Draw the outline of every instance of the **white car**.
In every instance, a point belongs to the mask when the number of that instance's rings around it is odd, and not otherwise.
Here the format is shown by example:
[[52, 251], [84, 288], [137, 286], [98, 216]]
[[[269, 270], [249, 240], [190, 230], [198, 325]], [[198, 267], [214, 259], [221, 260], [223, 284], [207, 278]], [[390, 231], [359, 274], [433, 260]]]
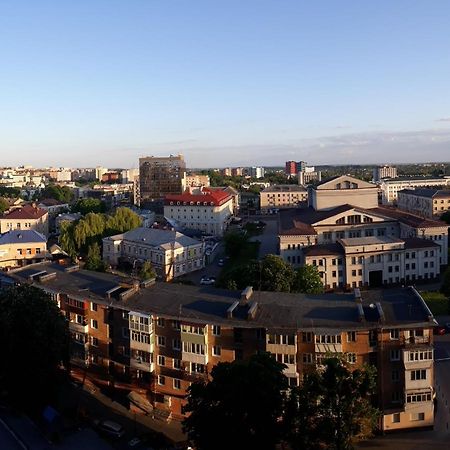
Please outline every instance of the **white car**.
[[200, 284], [203, 285], [214, 285], [216, 281], [216, 279], [215, 278], [203, 277], [202, 277], [200, 281]]
[[103, 421], [95, 420], [94, 424], [99, 432], [100, 433], [106, 435], [110, 437], [119, 439], [123, 437], [125, 433], [124, 427], [115, 422], [107, 420], [101, 420]]

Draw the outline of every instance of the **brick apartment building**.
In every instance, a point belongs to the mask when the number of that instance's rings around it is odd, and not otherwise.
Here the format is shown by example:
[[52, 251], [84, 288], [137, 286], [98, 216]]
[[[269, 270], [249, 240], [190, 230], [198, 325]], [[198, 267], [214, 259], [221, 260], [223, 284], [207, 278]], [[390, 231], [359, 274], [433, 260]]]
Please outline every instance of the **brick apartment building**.
[[213, 366], [219, 362], [245, 358], [259, 351], [268, 351], [287, 366], [285, 372], [291, 385], [296, 385], [305, 373], [320, 365], [328, 354], [340, 354], [355, 369], [367, 363], [375, 365], [378, 372], [378, 400], [383, 413], [380, 426], [384, 431], [432, 426], [434, 414], [433, 399], [434, 392], [433, 329], [436, 322], [420, 295], [412, 288], [407, 288], [365, 292], [362, 297], [358, 289], [352, 294], [326, 294], [315, 296], [269, 292], [254, 292], [249, 287], [241, 293], [211, 288], [168, 284], [141, 286], [132, 281], [110, 274], [89, 272], [48, 263], [19, 269], [10, 275], [9, 282], [31, 283], [49, 293], [67, 317], [73, 340], [73, 364], [81, 374], [85, 373], [98, 384], [111, 385], [130, 393], [131, 403], [143, 410], [167, 418], [182, 418], [187, 388], [194, 381], [207, 379]]

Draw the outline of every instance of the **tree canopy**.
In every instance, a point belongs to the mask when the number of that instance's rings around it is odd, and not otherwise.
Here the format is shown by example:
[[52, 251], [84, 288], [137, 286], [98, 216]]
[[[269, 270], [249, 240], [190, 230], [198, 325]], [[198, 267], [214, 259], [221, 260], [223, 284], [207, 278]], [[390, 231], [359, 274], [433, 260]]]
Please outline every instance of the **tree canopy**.
[[53, 184], [48, 184], [41, 192], [39, 196], [41, 200], [42, 199], [51, 198], [64, 203], [70, 203], [74, 196], [72, 189], [66, 186], [61, 186]]
[[376, 391], [376, 372], [373, 366], [367, 366], [362, 369], [350, 370], [347, 364], [341, 358], [331, 357], [324, 360], [324, 367], [304, 376], [304, 380], [300, 386], [291, 390], [286, 406], [284, 420], [286, 439], [290, 444], [293, 450], [319, 449], [323, 448], [339, 450], [350, 450], [357, 441], [365, 439], [371, 436], [377, 424], [379, 412], [373, 405], [373, 397]]
[[324, 289], [323, 284], [318, 271], [316, 267], [311, 265], [304, 265], [296, 270], [295, 276], [293, 282], [293, 290], [297, 292], [308, 294], [318, 294], [322, 293]]
[[156, 278], [156, 273], [152, 265], [149, 261], [145, 261], [142, 265], [142, 266], [139, 272], [139, 278], [143, 281], [150, 280], [148, 279]]
[[450, 211], [447, 211], [439, 218], [443, 221], [450, 225]]
[[0, 384], [7, 394], [11, 402], [17, 402], [19, 406], [36, 406], [48, 401], [57, 378], [58, 368], [62, 362], [67, 363], [69, 356], [69, 342], [70, 338], [67, 323], [55, 302], [44, 291], [28, 285], [7, 288], [0, 290], [0, 361]]
[[5, 199], [1, 198], [0, 199], [0, 214], [2, 214], [9, 209], [9, 204]]
[[105, 271], [105, 265], [103, 261], [100, 247], [97, 242], [93, 242], [88, 248], [85, 266], [85, 269], [94, 271], [98, 271], [102, 272]]
[[201, 382], [192, 384], [188, 392], [188, 403], [185, 410], [191, 414], [183, 422], [184, 429], [188, 434], [198, 450], [211, 449], [274, 449], [281, 438], [282, 425], [279, 419], [282, 415], [285, 396], [284, 392], [287, 388], [287, 380], [282, 371], [285, 366], [277, 361], [268, 354], [257, 354], [246, 360], [237, 360], [231, 363], [220, 363], [211, 370], [211, 381], [206, 383]]
[[106, 206], [104, 202], [99, 199], [91, 198], [85, 198], [83, 199], [79, 199], [72, 208], [72, 212], [76, 213], [77, 211], [83, 215], [87, 215], [89, 213], [106, 213]]

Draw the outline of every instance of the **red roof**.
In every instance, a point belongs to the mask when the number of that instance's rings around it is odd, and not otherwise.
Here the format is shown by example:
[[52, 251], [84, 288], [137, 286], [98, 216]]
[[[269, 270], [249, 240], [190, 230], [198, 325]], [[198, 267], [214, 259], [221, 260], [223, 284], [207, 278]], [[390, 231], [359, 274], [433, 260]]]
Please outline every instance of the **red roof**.
[[188, 192], [181, 194], [174, 194], [165, 196], [165, 204], [169, 206], [171, 202], [175, 203], [180, 202], [180, 204], [189, 204], [192, 202], [195, 206], [198, 201], [201, 205], [199, 206], [204, 206], [203, 203], [208, 203], [207, 207], [208, 206], [219, 206], [223, 204], [232, 199], [232, 197], [228, 192], [222, 191], [211, 190], [204, 187], [201, 194], [192, 194]]
[[18, 220], [23, 219], [29, 219], [31, 220], [40, 218], [49, 213], [45, 210], [31, 205], [25, 205], [19, 208], [16, 208], [2, 216], [2, 219]]

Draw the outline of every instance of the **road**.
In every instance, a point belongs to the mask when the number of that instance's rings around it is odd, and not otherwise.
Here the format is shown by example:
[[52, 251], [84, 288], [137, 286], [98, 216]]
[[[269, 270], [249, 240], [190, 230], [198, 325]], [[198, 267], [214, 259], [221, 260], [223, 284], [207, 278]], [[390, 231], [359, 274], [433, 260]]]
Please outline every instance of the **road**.
[[266, 223], [262, 234], [255, 236], [250, 239], [252, 241], [260, 241], [261, 243], [259, 250], [259, 258], [262, 259], [265, 255], [270, 254], [278, 254], [278, 215], [268, 215], [266, 216], [257, 216], [253, 219], [250, 220], [261, 220]]
[[16, 440], [8, 429], [7, 425], [0, 418], [0, 448], [3, 450], [24, 450], [24, 447]]

